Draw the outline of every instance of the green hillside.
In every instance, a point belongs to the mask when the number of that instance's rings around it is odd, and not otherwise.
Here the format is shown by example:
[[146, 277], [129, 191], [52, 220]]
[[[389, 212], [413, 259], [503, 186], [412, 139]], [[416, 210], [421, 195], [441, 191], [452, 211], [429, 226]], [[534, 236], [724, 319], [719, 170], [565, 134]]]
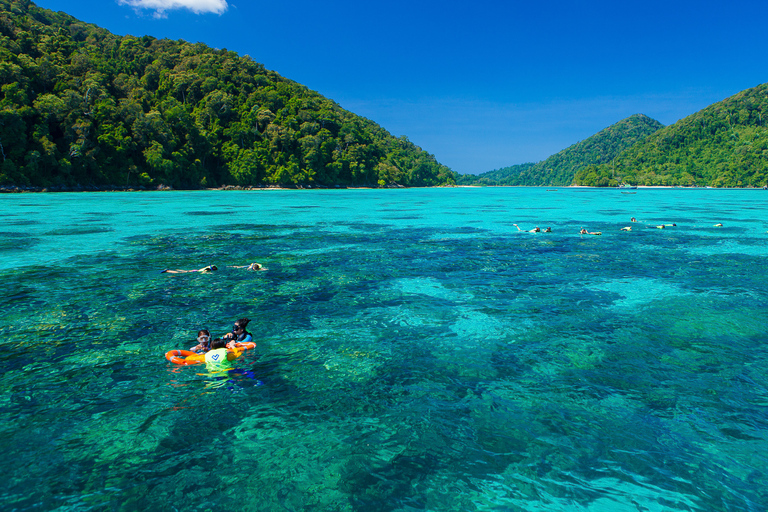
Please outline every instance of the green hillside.
[[62, 13], [55, 13], [23, 0], [0, 0], [0, 184], [56, 188], [102, 186], [198, 188], [231, 185], [333, 186], [338, 185], [393, 186], [428, 186], [453, 184], [456, 174], [404, 137], [395, 138], [377, 124], [342, 109], [336, 103], [265, 68], [247, 56], [182, 41], [116, 35]]
[[737, 187], [762, 187], [768, 184], [768, 119], [763, 119], [763, 112], [768, 118], [768, 83], [741, 92], [660, 130], [618, 156], [613, 163], [588, 167], [579, 171], [576, 176], [576, 183], [581, 185], [604, 186], [611, 184], [610, 177], [614, 175], [628, 183], [642, 185]]
[[459, 176], [457, 180], [457, 185], [491, 186], [512, 185], [517, 185], [521, 174], [536, 164], [532, 163], [524, 163], [490, 171], [476, 175], [468, 174]]
[[637, 114], [616, 123], [592, 136], [565, 149], [537, 164], [525, 164], [502, 168], [475, 176], [461, 175], [457, 183], [462, 184], [530, 186], [564, 186], [572, 184], [577, 171], [586, 166], [610, 163], [620, 153], [661, 128], [662, 124], [642, 114]]

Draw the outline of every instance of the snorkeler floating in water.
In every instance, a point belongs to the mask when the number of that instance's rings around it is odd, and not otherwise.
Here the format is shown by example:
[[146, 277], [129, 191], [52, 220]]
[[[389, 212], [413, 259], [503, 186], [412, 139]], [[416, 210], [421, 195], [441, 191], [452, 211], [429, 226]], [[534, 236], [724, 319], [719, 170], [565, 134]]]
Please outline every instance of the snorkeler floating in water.
[[621, 231], [630, 231], [632, 230], [631, 226], [626, 226], [628, 227], [623, 227], [622, 226]]
[[250, 321], [248, 318], [241, 318], [236, 321], [234, 325], [231, 333], [227, 333], [223, 338], [232, 342], [243, 343], [252, 343], [253, 339], [252, 334], [247, 331], [247, 326]]
[[210, 333], [207, 329], [203, 329], [198, 332], [197, 338], [198, 344], [188, 350], [198, 353], [204, 353], [210, 350]]
[[232, 362], [242, 354], [242, 351], [236, 349], [228, 350], [226, 346], [226, 340], [219, 338], [217, 338], [211, 342], [211, 350], [205, 354], [205, 363], [208, 370], [214, 372], [220, 372], [229, 370], [233, 368]]
[[519, 231], [524, 232], [536, 233], [541, 232], [541, 230], [538, 226], [530, 230], [522, 230], [517, 224], [513, 224]]
[[259, 263], [254, 262], [246, 266], [226, 266], [229, 268], [237, 268], [239, 269], [244, 268], [250, 271], [254, 271], [269, 270], [261, 264]]
[[[218, 270], [218, 267], [215, 265], [210, 265], [199, 269], [193, 270], [171, 269], [166, 269], [160, 272], [163, 273], [169, 273], [173, 274], [182, 273], [192, 273], [196, 272], [201, 273], [207, 273]], [[244, 269], [251, 271], [269, 270], [260, 263], [253, 262], [253, 263], [243, 266], [227, 266], [227, 268], [231, 268]]]
[[176, 270], [166, 269], [160, 272], [163, 273], [173, 273], [171, 274], [180, 273], [191, 273], [195, 272], [202, 273], [208, 273], [219, 269], [214, 265], [210, 265], [200, 269], [192, 270], [188, 270], [174, 269]]
[[586, 229], [582, 228], [579, 233], [582, 235], [600, 235], [603, 233], [599, 232], [588, 232]]

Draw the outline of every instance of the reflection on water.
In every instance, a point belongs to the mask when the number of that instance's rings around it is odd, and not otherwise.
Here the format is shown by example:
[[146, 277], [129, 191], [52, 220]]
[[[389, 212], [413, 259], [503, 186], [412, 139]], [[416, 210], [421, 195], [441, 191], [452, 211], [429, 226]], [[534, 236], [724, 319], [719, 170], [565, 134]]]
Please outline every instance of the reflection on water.
[[[6, 510], [110, 509], [380, 510], [765, 510], [768, 387], [766, 229], [761, 216], [762, 195], [740, 191], [640, 191], [634, 195], [562, 188], [554, 195], [542, 189], [38, 194], [0, 197], [0, 215], [25, 228], [0, 233], [2, 272], [0, 342], [3, 469], [6, 477], [0, 499]], [[240, 371], [222, 378], [197, 367], [176, 367], [164, 360], [165, 351], [192, 346], [198, 328], [222, 335], [243, 315], [260, 346], [236, 363]], [[221, 269], [211, 274], [160, 274], [164, 268], [199, 268], [212, 262]], [[553, 233], [520, 233], [512, 224], [552, 226]], [[226, 267], [255, 261], [268, 266], [266, 273]], [[225, 203], [240, 206], [208, 212], [200, 206]], [[580, 227], [603, 232], [601, 237], [579, 237]], [[620, 231], [632, 215], [640, 220], [629, 233]], [[660, 231], [653, 226], [667, 222], [678, 226]]]

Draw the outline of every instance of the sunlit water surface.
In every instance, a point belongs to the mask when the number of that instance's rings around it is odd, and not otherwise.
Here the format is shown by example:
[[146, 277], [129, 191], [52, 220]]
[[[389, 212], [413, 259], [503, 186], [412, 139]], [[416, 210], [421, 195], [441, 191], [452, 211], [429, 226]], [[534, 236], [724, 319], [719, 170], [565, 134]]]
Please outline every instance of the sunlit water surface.
[[[1, 349], [0, 426], [0, 506], [5, 510], [255, 510], [382, 511], [418, 510], [765, 511], [768, 507], [768, 288], [766, 192], [760, 191], [531, 189], [491, 189], [28, 194], [0, 196]], [[199, 367], [178, 367], [163, 358], [170, 349], [188, 348], [200, 327], [221, 335], [245, 315], [259, 345], [237, 365], [254, 373], [218, 381]], [[221, 269], [211, 274], [161, 274], [163, 268], [195, 269], [213, 263]], [[269, 267], [264, 273], [224, 267], [255, 261]], [[550, 226], [553, 233], [520, 233], [513, 223], [524, 229]], [[579, 236], [582, 226], [603, 236]]]

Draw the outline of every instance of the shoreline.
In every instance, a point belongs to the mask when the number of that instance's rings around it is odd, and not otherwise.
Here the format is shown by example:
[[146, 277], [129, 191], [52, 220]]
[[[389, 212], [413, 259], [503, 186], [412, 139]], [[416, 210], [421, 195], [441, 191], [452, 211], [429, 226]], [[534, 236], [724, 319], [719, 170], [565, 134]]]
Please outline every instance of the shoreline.
[[[544, 186], [530, 186], [508, 185], [492, 186], [470, 185], [455, 185], [420, 187], [408, 187], [397, 185], [382, 187], [350, 186], [341, 185], [331, 186], [323, 186], [313, 185], [291, 187], [277, 186], [250, 186], [228, 185], [212, 188], [186, 189], [177, 189], [162, 184], [156, 187], [130, 186], [60, 186], [48, 187], [5, 185], [0, 185], [0, 194], [33, 193], [102, 192], [129, 192], [220, 191], [287, 191], [310, 190], [381, 190], [404, 189], [457, 188], [473, 189], [494, 188], [515, 188], [570, 189], [623, 190], [616, 187], [597, 187], [574, 185], [558, 186], [554, 185]], [[646, 189], [674, 189], [697, 190], [766, 190], [762, 187], [693, 187], [650, 185], [638, 185], [635, 190]]]
[[[56, 193], [79, 192], [150, 192], [199, 191], [227, 191], [231, 190], [244, 191], [305, 190], [333, 190], [356, 189], [376, 189], [372, 187], [353, 187], [340, 185], [331, 187], [317, 186], [302, 186], [292, 187], [270, 186], [247, 186], [229, 185], [212, 188], [186, 188], [178, 189], [168, 186], [162, 185], [155, 187], [131, 186], [98, 186], [94, 185], [84, 186], [57, 186], [49, 187], [6, 185], [0, 185], [0, 194], [29, 193]], [[410, 188], [408, 187], [394, 186], [385, 188]]]

